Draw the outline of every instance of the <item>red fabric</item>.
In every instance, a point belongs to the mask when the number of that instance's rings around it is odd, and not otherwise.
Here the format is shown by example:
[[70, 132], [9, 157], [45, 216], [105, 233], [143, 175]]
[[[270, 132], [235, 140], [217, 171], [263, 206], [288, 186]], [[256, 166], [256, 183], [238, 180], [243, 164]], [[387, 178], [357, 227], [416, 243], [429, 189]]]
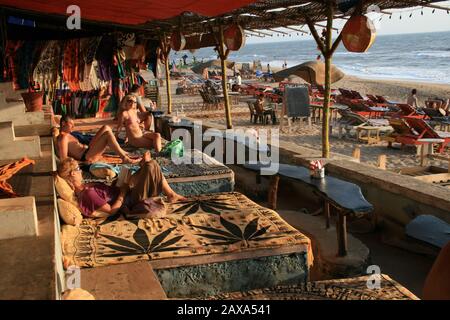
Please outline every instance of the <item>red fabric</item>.
[[81, 10], [81, 18], [87, 20], [92, 20], [131, 25], [140, 24], [153, 20], [159, 20], [171, 18], [177, 16], [186, 11], [197, 13], [204, 16], [215, 16], [223, 14], [258, 1], [254, 0], [172, 0], [168, 1], [152, 0], [136, 0], [132, 1], [102, 0], [95, 1], [89, 0], [76, 1], [70, 0], [0, 0], [0, 5], [10, 6], [16, 8], [44, 13], [67, 15], [66, 11], [69, 6], [75, 4], [79, 6]]

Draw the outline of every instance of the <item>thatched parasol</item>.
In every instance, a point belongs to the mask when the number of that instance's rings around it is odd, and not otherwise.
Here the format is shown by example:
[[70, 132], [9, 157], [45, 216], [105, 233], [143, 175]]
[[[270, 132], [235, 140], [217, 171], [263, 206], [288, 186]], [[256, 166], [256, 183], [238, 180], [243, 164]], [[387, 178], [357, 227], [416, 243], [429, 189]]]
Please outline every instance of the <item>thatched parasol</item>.
[[[217, 60], [212, 60], [202, 63], [198, 64], [191, 68], [192, 71], [198, 74], [203, 74], [203, 70], [206, 68], [211, 69], [220, 69], [221, 67], [221, 63], [220, 59], [215, 59]], [[227, 68], [232, 69], [235, 64], [235, 62], [227, 61]]]
[[[307, 82], [311, 84], [317, 85], [323, 85], [325, 82], [325, 64], [321, 61], [309, 61], [278, 72], [273, 75], [273, 76], [276, 81], [281, 81], [286, 78], [292, 75], [298, 76], [303, 79]], [[343, 72], [333, 65], [332, 64], [331, 71], [331, 83], [337, 82], [342, 79], [345, 75]]]

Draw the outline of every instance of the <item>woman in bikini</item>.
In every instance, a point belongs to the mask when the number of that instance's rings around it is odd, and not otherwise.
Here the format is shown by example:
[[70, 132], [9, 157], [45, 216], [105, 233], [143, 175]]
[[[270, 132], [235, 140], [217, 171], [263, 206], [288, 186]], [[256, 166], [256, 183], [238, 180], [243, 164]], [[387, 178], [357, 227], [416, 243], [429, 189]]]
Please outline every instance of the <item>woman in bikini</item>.
[[116, 136], [118, 136], [122, 128], [125, 127], [127, 139], [129, 144], [134, 147], [141, 148], [154, 148], [158, 153], [162, 147], [161, 139], [161, 135], [159, 133], [151, 132], [147, 132], [143, 133], [140, 124], [140, 120], [138, 116], [136, 107], [137, 103], [137, 98], [133, 95], [129, 95], [126, 99], [123, 109], [120, 110], [118, 116], [118, 124], [117, 129]]

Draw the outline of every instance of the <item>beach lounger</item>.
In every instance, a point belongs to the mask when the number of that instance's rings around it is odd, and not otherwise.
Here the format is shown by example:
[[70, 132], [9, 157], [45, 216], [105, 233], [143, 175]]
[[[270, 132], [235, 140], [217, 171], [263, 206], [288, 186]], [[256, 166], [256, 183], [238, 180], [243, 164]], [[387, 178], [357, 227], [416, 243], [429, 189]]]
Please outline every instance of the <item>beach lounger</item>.
[[[371, 127], [379, 133], [384, 133], [392, 131], [392, 129], [389, 125], [389, 121], [386, 119], [368, 119], [360, 115], [349, 110], [344, 110], [340, 109], [338, 111], [341, 116], [338, 122], [338, 137], [340, 138], [350, 135], [351, 130], [356, 130], [358, 134], [363, 131], [371, 130]], [[374, 142], [379, 142], [380, 139], [375, 139], [378, 141], [368, 141], [369, 143]], [[342, 133], [345, 131], [345, 134]], [[377, 135], [378, 138], [380, 137]]]
[[390, 136], [385, 139], [390, 144], [387, 146], [391, 147], [393, 142], [401, 143], [403, 145], [409, 145], [420, 146], [431, 143], [429, 141], [443, 141], [438, 143], [439, 145], [438, 152], [443, 152], [447, 144], [450, 143], [450, 133], [436, 131], [431, 127], [422, 119], [411, 117], [404, 117], [402, 118], [393, 118], [389, 119], [389, 124], [393, 127], [394, 131]]
[[407, 104], [400, 103], [402, 104], [397, 104], [397, 107], [401, 110], [396, 113], [397, 114], [391, 115], [394, 117], [414, 117], [423, 119], [425, 117], [425, 113], [422, 112]]
[[411, 117], [405, 117], [404, 119], [408, 125], [418, 133], [418, 139], [441, 139], [445, 141], [440, 145], [438, 152], [443, 152], [445, 148], [450, 142], [450, 132], [443, 132], [434, 130], [429, 124], [422, 119]]

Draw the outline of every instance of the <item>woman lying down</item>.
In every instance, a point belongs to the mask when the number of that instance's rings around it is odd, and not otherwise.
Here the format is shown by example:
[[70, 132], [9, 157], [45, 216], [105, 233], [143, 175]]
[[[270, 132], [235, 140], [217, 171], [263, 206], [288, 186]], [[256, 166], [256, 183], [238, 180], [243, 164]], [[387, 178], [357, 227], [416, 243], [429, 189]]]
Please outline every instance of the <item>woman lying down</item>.
[[162, 192], [167, 198], [167, 202], [175, 202], [187, 199], [178, 194], [170, 187], [162, 173], [157, 161], [151, 160], [150, 152], [146, 152], [140, 164], [140, 168], [129, 180], [128, 184], [123, 184], [120, 188], [115, 186], [109, 186], [101, 183], [85, 184], [83, 182], [82, 172], [77, 161], [72, 158], [67, 158], [58, 164], [58, 175], [65, 180], [74, 191], [83, 216], [88, 217], [103, 217], [97, 213], [99, 212], [105, 213], [111, 215], [119, 211], [126, 213], [133, 208], [149, 198], [159, 196]]

